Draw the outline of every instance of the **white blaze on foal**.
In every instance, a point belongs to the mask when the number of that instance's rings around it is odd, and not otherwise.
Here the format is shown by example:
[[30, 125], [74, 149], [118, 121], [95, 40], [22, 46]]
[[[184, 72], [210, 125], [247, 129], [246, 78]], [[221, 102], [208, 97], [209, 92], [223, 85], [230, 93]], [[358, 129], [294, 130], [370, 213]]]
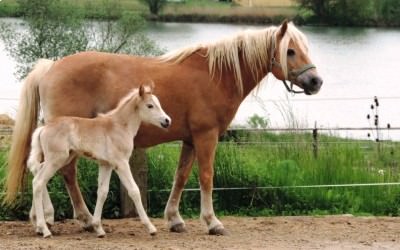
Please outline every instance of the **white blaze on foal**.
[[[167, 129], [171, 123], [171, 119], [163, 110], [157, 97], [152, 94], [152, 88], [141, 86], [134, 90], [121, 100], [116, 108], [107, 113], [92, 119], [75, 117], [60, 117], [53, 120], [44, 126], [37, 128], [33, 133], [30, 153], [27, 165], [34, 176], [33, 181], [33, 204], [31, 214], [31, 219], [36, 225], [36, 231], [46, 237], [52, 236], [45, 222], [52, 224], [54, 220], [51, 216], [46, 218], [46, 214], [52, 214], [51, 211], [43, 211], [47, 208], [52, 209], [51, 202], [48, 194], [46, 185], [52, 176], [61, 168], [66, 165], [78, 155], [82, 155], [97, 159], [99, 163], [98, 194], [93, 220], [93, 224], [98, 236], [105, 236], [101, 223], [101, 215], [104, 202], [107, 196], [112, 169], [114, 169], [125, 187], [134, 203], [142, 223], [146, 226], [150, 234], [156, 234], [156, 229], [149, 219], [142, 205], [139, 189], [132, 176], [128, 161], [134, 147], [133, 140], [142, 121]], [[32, 218], [35, 211], [37, 218]]]

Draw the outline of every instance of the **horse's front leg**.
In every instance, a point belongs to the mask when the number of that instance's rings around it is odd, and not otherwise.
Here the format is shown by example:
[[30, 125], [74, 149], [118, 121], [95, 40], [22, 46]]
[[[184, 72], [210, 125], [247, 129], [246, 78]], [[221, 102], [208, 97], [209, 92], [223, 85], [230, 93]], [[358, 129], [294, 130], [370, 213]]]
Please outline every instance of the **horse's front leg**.
[[94, 229], [96, 232], [98, 237], [103, 237], [105, 236], [105, 232], [102, 227], [101, 220], [102, 212], [104, 203], [107, 197], [107, 196], [109, 189], [109, 185], [112, 172], [112, 167], [108, 166], [99, 165], [98, 187], [97, 194], [97, 198], [95, 210], [93, 218], [93, 225]]
[[224, 228], [223, 224], [217, 219], [214, 212], [212, 200], [213, 180], [213, 167], [215, 155], [216, 148], [218, 141], [218, 132], [215, 128], [215, 130], [203, 131], [200, 133], [194, 134], [193, 137], [196, 154], [199, 166], [199, 172], [201, 195], [201, 213], [200, 217], [207, 224], [209, 235], [224, 235], [228, 233]]
[[74, 218], [82, 222], [85, 230], [91, 231], [94, 229], [92, 224], [93, 218], [88, 209], [83, 199], [77, 180], [76, 171], [77, 173], [76, 165], [77, 161], [77, 157], [76, 157], [70, 161], [68, 165], [64, 166], [60, 171], [63, 176], [66, 187], [68, 192], [71, 199], [71, 203], [73, 207]]
[[180, 233], [186, 231], [184, 222], [179, 212], [179, 205], [183, 189], [187, 181], [192, 168], [195, 157], [194, 149], [192, 144], [190, 143], [183, 142], [179, 163], [176, 171], [173, 186], [165, 210], [164, 215], [168, 222], [168, 226], [171, 232], [176, 232]]

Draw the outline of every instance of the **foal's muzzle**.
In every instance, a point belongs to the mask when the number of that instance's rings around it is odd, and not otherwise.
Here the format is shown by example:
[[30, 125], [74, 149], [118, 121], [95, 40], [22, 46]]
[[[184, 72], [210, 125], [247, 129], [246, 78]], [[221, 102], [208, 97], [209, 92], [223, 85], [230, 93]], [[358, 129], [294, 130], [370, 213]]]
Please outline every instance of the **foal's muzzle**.
[[164, 119], [166, 120], [164, 120], [160, 123], [163, 128], [168, 128], [171, 124], [171, 120], [167, 118]]

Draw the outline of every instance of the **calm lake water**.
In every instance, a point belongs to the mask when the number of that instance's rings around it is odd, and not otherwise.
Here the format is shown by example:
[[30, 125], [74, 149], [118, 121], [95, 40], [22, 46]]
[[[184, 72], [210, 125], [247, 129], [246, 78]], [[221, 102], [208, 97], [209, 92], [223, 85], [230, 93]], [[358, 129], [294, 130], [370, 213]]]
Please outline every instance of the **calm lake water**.
[[[287, 93], [281, 82], [277, 81], [272, 75], [262, 82], [262, 86], [255, 95], [249, 96], [241, 106], [234, 120], [232, 125], [245, 125], [248, 117], [256, 113], [269, 118], [271, 127], [289, 127], [293, 122], [302, 127], [313, 127], [316, 121], [318, 127], [371, 127], [366, 117], [371, 111], [370, 107], [374, 96], [378, 96], [380, 102], [379, 111], [380, 122], [384, 127], [388, 122], [393, 127], [400, 127], [400, 82], [399, 78], [400, 66], [400, 29], [308, 27], [300, 27], [309, 40], [311, 57], [324, 81], [321, 91], [316, 96], [293, 95]], [[146, 31], [147, 35], [167, 50], [173, 50], [196, 43], [212, 41], [228, 36], [233, 35], [241, 30], [262, 28], [262, 26], [256, 26], [225, 24], [167, 23], [150, 23]], [[0, 113], [8, 113], [14, 116], [17, 103], [13, 98], [18, 98], [20, 85], [15, 79], [13, 75], [15, 63], [6, 54], [0, 40]], [[389, 131], [381, 134], [387, 139], [400, 139], [400, 131]], [[366, 138], [367, 131], [360, 132], [350, 131], [339, 135]]]

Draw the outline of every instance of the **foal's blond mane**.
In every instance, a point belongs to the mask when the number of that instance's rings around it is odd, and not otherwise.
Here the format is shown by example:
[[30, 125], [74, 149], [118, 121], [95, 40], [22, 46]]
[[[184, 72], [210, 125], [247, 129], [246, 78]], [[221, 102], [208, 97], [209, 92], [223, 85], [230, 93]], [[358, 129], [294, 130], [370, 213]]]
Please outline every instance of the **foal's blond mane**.
[[[179, 63], [198, 51], [203, 48], [208, 49], [204, 57], [207, 57], [209, 65], [209, 74], [213, 77], [216, 71], [225, 67], [232, 70], [235, 78], [235, 83], [238, 91], [242, 96], [243, 90], [243, 83], [238, 52], [242, 52], [246, 63], [250, 69], [254, 79], [260, 79], [260, 74], [266, 71], [262, 68], [268, 67], [272, 43], [277, 48], [277, 34], [280, 28], [273, 26], [268, 28], [260, 30], [245, 30], [232, 37], [223, 39], [212, 43], [199, 44], [165, 54], [160, 57], [160, 61]], [[304, 53], [308, 53], [308, 43], [306, 38], [290, 21], [286, 32], [280, 43], [279, 48], [280, 61], [286, 79], [288, 75], [287, 62], [287, 51], [290, 40], [298, 44]]]
[[139, 89], [136, 88], [132, 90], [126, 95], [122, 98], [120, 100], [115, 108], [103, 114], [99, 114], [99, 116], [109, 116], [114, 114], [124, 106], [128, 104], [132, 99], [136, 99], [135, 100], [139, 97]]

